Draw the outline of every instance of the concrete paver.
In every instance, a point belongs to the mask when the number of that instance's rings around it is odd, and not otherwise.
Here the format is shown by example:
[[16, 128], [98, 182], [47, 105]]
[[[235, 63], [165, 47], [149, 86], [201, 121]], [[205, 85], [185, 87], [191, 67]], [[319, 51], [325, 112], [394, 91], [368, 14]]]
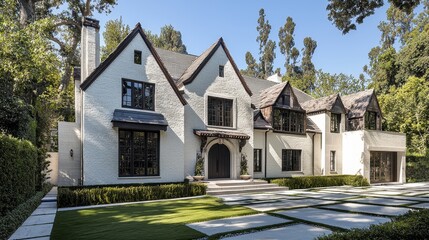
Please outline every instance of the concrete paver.
[[219, 233], [229, 232], [233, 231], [249, 229], [257, 227], [266, 226], [284, 223], [291, 222], [290, 220], [279, 218], [264, 214], [257, 214], [255, 215], [243, 216], [237, 217], [227, 218], [202, 222], [187, 224], [187, 226], [193, 229], [203, 233], [210, 236]]
[[391, 206], [397, 206], [407, 204], [411, 204], [416, 203], [418, 202], [413, 201], [397, 199], [384, 198], [368, 197], [367, 198], [363, 198], [353, 199], [347, 200], [350, 201], [362, 203], [377, 204]]
[[346, 229], [357, 228], [366, 228], [373, 224], [378, 224], [388, 222], [391, 220], [389, 218], [381, 217], [370, 216], [361, 214], [350, 213], [346, 213], [335, 211], [322, 209], [310, 208], [302, 208], [304, 209], [288, 210], [275, 213], [283, 215], [308, 221], [314, 222]]
[[305, 239], [311, 240], [317, 237], [329, 234], [332, 232], [330, 230], [305, 224], [295, 224], [297, 225], [292, 225], [284, 227], [266, 230], [253, 233], [245, 234], [237, 236], [224, 238], [222, 239], [235, 240], [245, 240], [250, 239], [257, 240], [261, 239], [280, 240], [286, 239], [291, 240], [307, 240]]
[[429, 203], [419, 203], [421, 204], [412, 205], [409, 207], [424, 208], [429, 208]]
[[11, 237], [10, 239], [24, 239], [40, 237], [49, 237], [53, 226], [53, 224], [43, 224], [41, 225], [21, 226]]
[[283, 200], [279, 202], [267, 203], [261, 203], [249, 205], [245, 206], [254, 210], [263, 212], [284, 209], [295, 208], [299, 208], [312, 206], [321, 205], [332, 204], [337, 203], [337, 202], [329, 200], [309, 199], [303, 199], [299, 200]]
[[380, 206], [376, 205], [372, 205], [356, 203], [344, 203], [340, 204], [325, 206], [321, 207], [323, 208], [332, 209], [337, 210], [335, 209], [342, 210], [355, 212], [366, 213], [383, 215], [392, 216], [396, 216], [404, 214], [411, 210], [411, 209], [403, 207]]
[[55, 215], [57, 214], [48, 214], [44, 215], [32, 215], [22, 224], [23, 226], [36, 225], [42, 224], [53, 223], [55, 219]]

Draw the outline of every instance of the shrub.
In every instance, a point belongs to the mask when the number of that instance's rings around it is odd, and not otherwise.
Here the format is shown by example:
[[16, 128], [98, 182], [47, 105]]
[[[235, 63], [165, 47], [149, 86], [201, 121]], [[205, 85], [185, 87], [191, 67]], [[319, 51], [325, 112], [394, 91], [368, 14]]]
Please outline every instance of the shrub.
[[349, 239], [352, 240], [357, 239], [362, 240], [369, 239], [367, 240], [380, 239], [429, 239], [429, 228], [426, 226], [429, 226], [429, 209], [423, 209], [418, 211], [411, 211], [404, 215], [400, 216], [396, 218], [391, 222], [386, 223], [379, 225], [373, 225], [367, 229], [354, 229], [348, 232], [340, 233], [336, 233], [326, 236], [317, 238], [323, 240], [345, 240]]
[[408, 155], [407, 157], [406, 174], [407, 182], [416, 182], [429, 181], [429, 157], [422, 156]]
[[147, 185], [133, 186], [100, 187], [84, 188], [70, 188], [62, 187], [58, 189], [58, 207], [67, 207], [80, 206], [104, 204], [127, 202], [164, 199], [204, 195], [207, 188], [205, 184], [187, 184], [182, 183], [178, 184]]
[[333, 176], [315, 176], [295, 177], [287, 178], [271, 179], [270, 182], [277, 184], [280, 186], [285, 186], [290, 188], [288, 189], [298, 189], [319, 187], [338, 186], [346, 185], [357, 186], [369, 186], [367, 179], [360, 175], [335, 175]]
[[37, 192], [35, 195], [19, 205], [15, 208], [0, 218], [0, 239], [8, 239], [13, 232], [22, 224], [41, 203], [41, 199], [45, 196], [44, 192]]
[[1, 151], [0, 158], [0, 197], [1, 201], [0, 208], [0, 216], [6, 215], [6, 213], [25, 201], [35, 194], [35, 178], [37, 159], [37, 149], [28, 141], [22, 140], [2, 134], [0, 134], [0, 147]]

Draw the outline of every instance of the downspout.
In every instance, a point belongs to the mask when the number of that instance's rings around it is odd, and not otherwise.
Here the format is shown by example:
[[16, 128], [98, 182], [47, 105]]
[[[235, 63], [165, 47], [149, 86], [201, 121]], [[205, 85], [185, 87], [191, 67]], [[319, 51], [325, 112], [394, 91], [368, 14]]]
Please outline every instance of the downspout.
[[312, 138], [312, 160], [313, 158], [312, 163], [312, 173], [313, 177], [314, 175], [315, 171], [314, 173], [315, 159], [315, 141], [314, 141], [316, 133], [313, 133]]
[[81, 178], [80, 185], [83, 185], [84, 179], [84, 173], [83, 156], [83, 119], [83, 91], [84, 90], [80, 89], [80, 96], [81, 100], [80, 102], [81, 104], [80, 109], [81, 107], [81, 112], [80, 116], [81, 120], [80, 125], [80, 154], [81, 172]]
[[264, 161], [264, 177], [266, 180], [267, 176], [267, 135], [270, 130], [268, 128], [265, 132], [265, 142], [264, 157], [265, 158]]

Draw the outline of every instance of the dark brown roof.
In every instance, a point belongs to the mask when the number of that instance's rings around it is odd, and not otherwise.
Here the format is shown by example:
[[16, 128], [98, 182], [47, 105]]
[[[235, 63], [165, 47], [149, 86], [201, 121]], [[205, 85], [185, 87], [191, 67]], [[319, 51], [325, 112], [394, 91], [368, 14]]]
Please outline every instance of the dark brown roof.
[[344, 96], [340, 96], [345, 108], [348, 109], [348, 117], [351, 118], [363, 117], [369, 104], [370, 104], [372, 97], [374, 94], [374, 90], [372, 89], [368, 89], [370, 90], [367, 90], [348, 95]]
[[270, 123], [265, 119], [260, 110], [255, 110], [254, 113], [254, 129], [272, 129], [272, 127]]
[[246, 82], [237, 67], [224, 42], [221, 37], [218, 41], [211, 46], [193, 62], [183, 74], [178, 81], [177, 85], [180, 89], [184, 85], [191, 83], [196, 77], [210, 59], [219, 47], [222, 47], [225, 53], [233, 68], [240, 80], [247, 93], [252, 97], [252, 93]]
[[225, 138], [238, 139], [243, 139], [247, 140], [250, 139], [250, 136], [244, 133], [238, 132], [217, 131], [213, 130], [204, 130], [194, 129], [194, 134], [198, 136], [209, 137]]
[[139, 22], [131, 32], [118, 46], [107, 58], [107, 59], [100, 64], [86, 79], [80, 86], [84, 92], [104, 71], [119, 55], [137, 35], [140, 35], [143, 39], [162, 71], [165, 76], [179, 99], [183, 105], [186, 105], [187, 103], [183, 96], [180, 93], [173, 79], [167, 70], [159, 56], [149, 41], [144, 33]]
[[180, 78], [183, 74], [189, 67], [198, 57], [198, 56], [187, 54], [179, 53], [159, 48], [155, 48], [159, 56], [170, 74], [175, 82], [177, 83]]
[[320, 98], [307, 101], [301, 104], [302, 108], [304, 108], [307, 112], [308, 113], [321, 111], [325, 110], [330, 111], [334, 105], [336, 101], [339, 96], [339, 94], [332, 94], [332, 95]]
[[[252, 104], [259, 108], [260, 104], [260, 93], [264, 90], [268, 88], [269, 88], [282, 83], [279, 83], [268, 80], [243, 75], [243, 77], [251, 90], [253, 94], [251, 98]], [[309, 95], [296, 88], [292, 87], [294, 93], [297, 98], [299, 103], [302, 103], [309, 100], [310, 100], [314, 99]]]

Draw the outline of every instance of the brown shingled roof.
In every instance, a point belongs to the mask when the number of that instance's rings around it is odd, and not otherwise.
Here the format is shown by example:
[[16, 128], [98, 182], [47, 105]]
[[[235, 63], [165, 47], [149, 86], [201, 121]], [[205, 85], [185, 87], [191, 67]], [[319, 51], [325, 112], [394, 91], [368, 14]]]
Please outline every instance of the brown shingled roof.
[[282, 93], [288, 82], [282, 82], [284, 83], [280, 83], [268, 88], [262, 91], [261, 92], [259, 96], [260, 104], [259, 108], [263, 108], [265, 107], [274, 105], [278, 97], [279, 97], [280, 93]]
[[368, 89], [370, 90], [367, 90], [348, 95], [344, 96], [341, 96], [342, 101], [345, 107], [345, 108], [349, 110], [348, 117], [351, 118], [355, 118], [364, 116], [365, 113], [367, 108], [371, 101], [373, 94], [374, 96], [374, 90], [372, 89]]
[[333, 94], [328, 96], [315, 99], [302, 103], [301, 106], [303, 108], [308, 112], [306, 113], [316, 112], [325, 110], [330, 111], [335, 103], [337, 98], [339, 97], [339, 94]]

